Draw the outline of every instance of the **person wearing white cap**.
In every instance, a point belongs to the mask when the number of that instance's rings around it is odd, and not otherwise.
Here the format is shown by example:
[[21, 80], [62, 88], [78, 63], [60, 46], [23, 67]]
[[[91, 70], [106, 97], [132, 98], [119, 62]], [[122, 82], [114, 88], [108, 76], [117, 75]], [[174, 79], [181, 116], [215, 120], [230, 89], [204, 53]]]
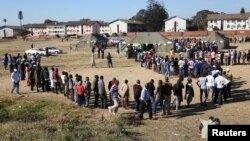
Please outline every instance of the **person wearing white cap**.
[[13, 73], [12, 71], [11, 78], [13, 84], [12, 87], [11, 92], [12, 94], [14, 90], [16, 87], [16, 94], [19, 94], [19, 87], [20, 75], [18, 71], [17, 73], [17, 68], [16, 70], [15, 68]]

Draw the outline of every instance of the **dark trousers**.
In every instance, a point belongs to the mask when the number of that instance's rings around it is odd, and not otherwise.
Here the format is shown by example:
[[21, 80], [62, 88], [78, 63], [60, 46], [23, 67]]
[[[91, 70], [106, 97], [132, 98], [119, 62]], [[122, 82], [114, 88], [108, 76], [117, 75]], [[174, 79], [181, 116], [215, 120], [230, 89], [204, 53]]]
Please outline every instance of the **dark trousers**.
[[103, 95], [100, 95], [101, 101], [101, 108], [102, 108], [106, 109], [107, 107], [107, 96], [105, 94], [101, 94]]
[[99, 96], [98, 92], [94, 92], [94, 96], [95, 98], [94, 103], [94, 107], [98, 107]]
[[3, 63], [4, 65], [5, 71], [7, 69], [8, 63]]
[[143, 117], [145, 110], [146, 106], [149, 114], [149, 119], [152, 119], [152, 110], [151, 101], [149, 100], [147, 100], [147, 106], [143, 100], [140, 100], [140, 116], [139, 114], [140, 119], [143, 119]]
[[227, 85], [226, 90], [227, 95], [230, 97], [231, 95], [231, 83], [230, 81]]
[[49, 90], [49, 83], [50, 85], [49, 80], [45, 80], [43, 86], [43, 91], [48, 92]]
[[60, 82], [55, 82], [54, 86], [55, 84], [55, 91], [57, 95], [58, 93], [58, 91], [59, 89], [62, 94], [61, 85], [60, 87]]
[[135, 98], [135, 110], [138, 111], [140, 110], [139, 105], [140, 107], [140, 102], [139, 98]]
[[113, 69], [112, 61], [108, 61], [108, 65], [109, 69], [111, 66]]
[[218, 94], [218, 104], [221, 105], [222, 105], [222, 98], [223, 92], [223, 88], [217, 88]]

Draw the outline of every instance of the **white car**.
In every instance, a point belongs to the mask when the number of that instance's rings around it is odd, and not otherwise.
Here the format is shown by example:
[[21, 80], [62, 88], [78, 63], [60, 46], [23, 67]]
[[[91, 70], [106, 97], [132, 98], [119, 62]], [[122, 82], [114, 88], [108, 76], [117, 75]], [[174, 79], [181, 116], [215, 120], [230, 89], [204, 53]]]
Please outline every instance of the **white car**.
[[45, 47], [44, 49], [45, 51], [48, 50], [48, 54], [59, 54], [63, 53], [63, 50], [61, 49], [59, 49], [55, 47]]
[[37, 54], [38, 53], [40, 55], [46, 55], [46, 51], [42, 48], [32, 48], [30, 49], [25, 51], [26, 54], [29, 55]]

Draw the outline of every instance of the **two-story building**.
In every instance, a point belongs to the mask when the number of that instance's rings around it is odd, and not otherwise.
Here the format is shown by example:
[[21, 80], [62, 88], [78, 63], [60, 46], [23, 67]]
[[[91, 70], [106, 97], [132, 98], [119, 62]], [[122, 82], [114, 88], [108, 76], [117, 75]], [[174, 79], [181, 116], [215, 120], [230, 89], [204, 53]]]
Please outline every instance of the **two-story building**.
[[22, 26], [27, 30], [31, 32], [33, 36], [35, 36], [46, 35], [47, 33], [47, 29], [45, 24], [29, 24]]
[[66, 31], [65, 24], [61, 22], [52, 22], [54, 23], [46, 24], [46, 26], [47, 34], [51, 36], [55, 36], [56, 35], [60, 36], [64, 36], [66, 35]]
[[221, 30], [250, 30], [250, 13], [236, 14], [228, 14], [223, 13], [219, 14], [211, 14], [207, 16], [208, 21], [208, 25], [207, 30], [209, 31], [213, 31], [214, 29]]
[[181, 18], [177, 16], [174, 16], [168, 19], [164, 20], [165, 24], [165, 32], [181, 32], [186, 31], [187, 27], [187, 23], [186, 19]]
[[110, 32], [110, 28], [108, 23], [104, 22], [99, 22], [100, 24], [100, 34], [109, 34]]
[[121, 33], [136, 32], [140, 32], [145, 31], [145, 27], [144, 23], [143, 23], [139, 21], [126, 20], [122, 19], [119, 19], [115, 20], [109, 23], [110, 30], [110, 34], [117, 33]]

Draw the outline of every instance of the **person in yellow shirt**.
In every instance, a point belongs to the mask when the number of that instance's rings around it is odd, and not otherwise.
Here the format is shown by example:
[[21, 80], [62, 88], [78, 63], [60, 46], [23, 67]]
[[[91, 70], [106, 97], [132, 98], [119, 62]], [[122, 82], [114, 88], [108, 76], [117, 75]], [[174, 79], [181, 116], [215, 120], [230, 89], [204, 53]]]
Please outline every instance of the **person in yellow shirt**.
[[226, 71], [226, 75], [227, 79], [229, 82], [227, 85], [227, 90], [226, 91], [228, 95], [228, 97], [231, 97], [231, 88], [232, 80], [233, 78], [232, 73], [231, 73], [229, 68], [227, 68]]
[[170, 58], [174, 56], [174, 50], [172, 48], [170, 51]]
[[121, 89], [122, 103], [123, 108], [128, 109], [129, 101], [129, 91], [128, 80], [125, 80], [124, 84], [122, 84]]

